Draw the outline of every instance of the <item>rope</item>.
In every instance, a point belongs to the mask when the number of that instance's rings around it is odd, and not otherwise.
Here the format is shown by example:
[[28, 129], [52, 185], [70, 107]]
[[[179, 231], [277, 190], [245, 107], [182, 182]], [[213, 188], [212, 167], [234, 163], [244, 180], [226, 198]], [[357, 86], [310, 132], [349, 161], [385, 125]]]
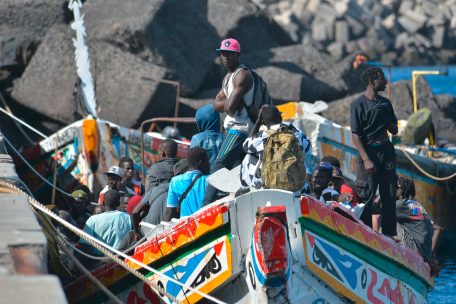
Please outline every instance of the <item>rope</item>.
[[430, 178], [437, 181], [446, 181], [450, 180], [455, 177], [456, 177], [456, 172], [448, 176], [444, 177], [438, 177], [431, 174], [424, 170], [410, 155], [404, 148], [400, 147], [399, 146], [399, 150], [401, 150], [408, 159], [421, 173]]
[[5, 110], [1, 107], [0, 106], [0, 111], [22, 124], [39, 135], [45, 139], [46, 139], [48, 138], [49, 137], [39, 131], [22, 120]]
[[76, 267], [80, 269], [89, 279], [90, 280], [101, 290], [115, 303], [119, 304], [123, 304], [123, 302], [116, 296], [105, 286], [95, 277], [91, 274], [89, 270], [83, 266], [81, 262], [66, 248], [64, 244], [60, 243], [62, 239], [58, 238], [61, 248], [71, 259]]
[[85, 268], [69, 249], [65, 245], [62, 241], [67, 242], [64, 236], [60, 233], [58, 231], [49, 219], [49, 218], [43, 215], [39, 216], [38, 210], [33, 209], [34, 212], [41, 220], [46, 222], [41, 224], [43, 224], [50, 229], [49, 233], [52, 233], [58, 237], [52, 239], [56, 240], [55, 241], [65, 253], [66, 255], [70, 257], [76, 267], [80, 269], [87, 277], [115, 303], [122, 304], [123, 302], [117, 297], [105, 286]]
[[[163, 274], [155, 269], [141, 262], [106, 244], [72, 225], [55, 214], [39, 202], [14, 185], [0, 180], [0, 192], [7, 192], [26, 196], [30, 204], [35, 208], [49, 216], [61, 224], [86, 241], [91, 245], [103, 253], [145, 283], [148, 284], [155, 293], [159, 294], [157, 284], [141, 273], [133, 268], [114, 254], [116, 254], [129, 261], [157, 275], [165, 278], [169, 281], [181, 286], [188, 290], [198, 294], [203, 297], [215, 303], [221, 304], [225, 304], [224, 302], [191, 287]], [[179, 301], [173, 296], [162, 290], [169, 299], [175, 302]]]
[[[38, 172], [33, 167], [21, 154], [19, 151], [17, 151], [10, 141], [9, 141], [7, 137], [3, 136], [6, 142], [10, 147], [21, 159], [38, 177], [51, 187], [53, 187], [55, 186], [51, 183]], [[68, 193], [61, 189], [57, 187], [55, 187], [55, 189], [64, 195], [71, 197], [71, 194]]]
[[[27, 141], [30, 145], [34, 143], [34, 142], [23, 129], [20, 123], [14, 119], [13, 121], [18, 129], [23, 135]], [[6, 102], [2, 94], [0, 92], [0, 99], [7, 112], [11, 114], [12, 115], [14, 115], [12, 111]]]

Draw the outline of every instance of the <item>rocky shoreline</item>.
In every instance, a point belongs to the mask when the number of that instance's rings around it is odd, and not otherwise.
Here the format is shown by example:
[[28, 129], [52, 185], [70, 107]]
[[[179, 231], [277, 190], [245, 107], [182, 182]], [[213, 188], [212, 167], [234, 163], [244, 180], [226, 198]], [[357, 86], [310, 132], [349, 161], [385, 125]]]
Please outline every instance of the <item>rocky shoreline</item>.
[[[88, 42], [95, 74], [100, 117], [127, 127], [137, 127], [141, 121], [153, 116], [170, 116], [174, 114], [175, 88], [159, 81], [163, 79], [180, 81], [181, 87], [181, 116], [193, 115], [195, 107], [211, 101], [225, 73], [214, 50], [223, 37], [236, 37], [242, 44], [242, 61], [256, 70], [267, 82], [273, 97], [278, 103], [290, 100], [323, 100], [331, 102], [362, 91], [359, 81], [360, 70], [354, 70], [352, 64], [355, 54], [363, 52], [371, 59], [394, 65], [455, 64], [456, 1], [419, 0], [294, 0], [237, 0], [229, 1], [207, 0], [134, 0], [89, 0], [84, 2], [83, 10]], [[0, 91], [13, 112], [41, 130], [50, 133], [85, 115], [76, 101], [73, 92], [77, 83], [72, 42], [74, 32], [70, 30], [71, 14], [61, 0], [5, 0], [0, 3]], [[445, 115], [456, 103], [453, 97], [447, 95], [445, 104], [434, 112], [440, 128], [444, 131], [455, 124], [451, 117]], [[2, 130], [7, 134], [17, 134], [15, 126], [2, 124]], [[336, 102], [330, 106], [331, 111], [344, 102]], [[401, 91], [397, 97], [399, 102], [407, 91]], [[407, 117], [408, 109], [401, 112], [399, 116]], [[453, 141], [455, 132], [447, 132]], [[338, 115], [330, 118], [340, 122]]]

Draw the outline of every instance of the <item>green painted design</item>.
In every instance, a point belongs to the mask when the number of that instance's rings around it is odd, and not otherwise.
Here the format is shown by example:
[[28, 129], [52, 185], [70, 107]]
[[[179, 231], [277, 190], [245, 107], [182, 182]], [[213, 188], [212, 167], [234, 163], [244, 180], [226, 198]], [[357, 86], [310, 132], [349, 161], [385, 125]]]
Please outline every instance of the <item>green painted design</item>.
[[329, 241], [350, 253], [394, 278], [396, 278], [410, 286], [426, 298], [429, 286], [427, 282], [396, 261], [385, 255], [376, 251], [361, 243], [338, 233], [324, 225], [307, 218], [302, 217], [298, 219], [304, 236], [304, 231], [307, 230]]

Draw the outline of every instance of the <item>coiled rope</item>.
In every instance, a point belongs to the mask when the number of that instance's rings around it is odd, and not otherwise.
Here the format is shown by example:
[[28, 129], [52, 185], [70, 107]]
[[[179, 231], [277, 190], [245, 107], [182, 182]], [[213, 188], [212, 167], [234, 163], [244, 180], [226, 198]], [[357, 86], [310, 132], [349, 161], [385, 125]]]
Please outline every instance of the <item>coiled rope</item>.
[[438, 177], [431, 174], [424, 170], [411, 156], [404, 148], [400, 147], [397, 148], [401, 151], [402, 151], [407, 158], [421, 173], [429, 178], [430, 178], [437, 181], [446, 181], [450, 180], [455, 177], [456, 177], [456, 172], [448, 176], [444, 177]]
[[178, 281], [137, 260], [110, 246], [95, 238], [81, 230], [75, 227], [54, 213], [39, 202], [20, 189], [16, 186], [4, 181], [0, 180], [0, 192], [10, 193], [20, 195], [27, 197], [29, 203], [36, 209], [42, 212], [58, 222], [83, 239], [131, 273], [139, 279], [150, 286], [153, 291], [158, 294], [163, 293], [171, 300], [178, 303], [179, 301], [173, 296], [166, 292], [166, 290], [159, 290], [158, 285], [150, 279], [129, 265], [118, 257], [119, 256], [151, 272], [152, 273], [165, 278], [170, 281], [211, 301], [220, 304], [225, 304], [224, 302], [204, 293]]

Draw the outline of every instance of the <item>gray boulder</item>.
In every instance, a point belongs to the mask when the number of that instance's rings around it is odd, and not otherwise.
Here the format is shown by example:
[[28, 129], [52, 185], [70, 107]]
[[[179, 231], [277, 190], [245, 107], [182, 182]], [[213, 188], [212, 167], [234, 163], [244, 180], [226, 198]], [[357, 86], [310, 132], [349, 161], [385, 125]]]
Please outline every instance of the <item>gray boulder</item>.
[[334, 71], [326, 58], [317, 50], [309, 45], [291, 45], [258, 52], [249, 54], [242, 57], [242, 62], [255, 69], [266, 66], [272, 66], [286, 70], [292, 73], [304, 75], [304, 80], [308, 85], [304, 84], [304, 90], [300, 97], [306, 101], [325, 100], [334, 100], [346, 94], [347, 87], [340, 75]]
[[165, 66], [169, 69], [174, 79], [180, 81], [183, 94], [192, 94], [199, 88], [216, 55], [215, 50], [219, 42], [219, 38], [215, 29], [208, 21], [208, 6], [207, 1], [192, 0], [188, 1], [170, 0], [141, 0], [135, 1], [113, 0], [88, 1], [84, 10], [86, 18], [89, 39], [107, 41], [154, 64]]
[[302, 88], [303, 90], [304, 75], [290, 72], [288, 70], [273, 66], [268, 66], [260, 68], [256, 69], [256, 71], [264, 80], [267, 84], [269, 92], [274, 101], [279, 103], [283, 101], [297, 101], [301, 100], [303, 93]]
[[[172, 114], [174, 109], [175, 91], [171, 86], [159, 83], [155, 80], [166, 77], [166, 69], [148, 63], [105, 42], [92, 42], [90, 46], [91, 55], [97, 53], [97, 75], [96, 79], [97, 99], [100, 109], [99, 116], [103, 118], [126, 127], [135, 127], [142, 120], [155, 116], [163, 116]], [[71, 40], [73, 32], [64, 26], [56, 26], [49, 31], [20, 79], [15, 83], [12, 95], [21, 105], [34, 110], [63, 124], [69, 124], [81, 115], [76, 114], [77, 106], [73, 93], [77, 78], [74, 60], [74, 52]]]
[[0, 33], [9, 34], [28, 34], [33, 36], [37, 40], [41, 40], [44, 36], [49, 28], [51, 28], [54, 24], [63, 22], [64, 16], [63, 11], [63, 7], [66, 2], [59, 0], [2, 0], [0, 3]]

